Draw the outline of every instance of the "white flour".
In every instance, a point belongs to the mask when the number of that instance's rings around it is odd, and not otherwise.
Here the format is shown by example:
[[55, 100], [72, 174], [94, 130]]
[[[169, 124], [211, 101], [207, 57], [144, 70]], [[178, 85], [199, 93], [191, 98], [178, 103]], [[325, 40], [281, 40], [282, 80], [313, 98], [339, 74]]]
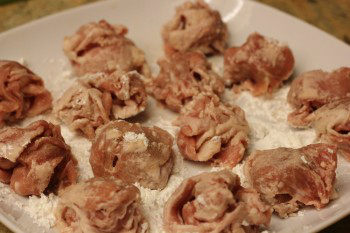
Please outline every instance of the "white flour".
[[[233, 94], [231, 91], [227, 90], [224, 96], [224, 100], [239, 105], [244, 109], [251, 131], [251, 139], [247, 154], [251, 153], [254, 149], [269, 149], [279, 147], [291, 147], [296, 148], [304, 146], [314, 142], [315, 136], [313, 130], [296, 130], [289, 127], [286, 121], [287, 115], [291, 110], [286, 103], [286, 97], [289, 87], [283, 87], [270, 99], [258, 98], [252, 97], [248, 92], [244, 92], [239, 95]], [[151, 190], [135, 185], [140, 188], [144, 214], [150, 223], [151, 229], [151, 233], [159, 233], [162, 228], [162, 214], [164, 205], [168, 198], [185, 178], [192, 176], [204, 171], [211, 171], [220, 170], [220, 168], [214, 168], [201, 164], [192, 162], [184, 161], [179, 153], [175, 142], [173, 147], [175, 154], [175, 166], [166, 188], [161, 191], [157, 190]], [[47, 196], [23, 198], [13, 193], [8, 186], [0, 183], [0, 201], [13, 204], [20, 207], [22, 211], [29, 215], [35, 223], [48, 229], [54, 225], [55, 218], [53, 213], [57, 202], [57, 197], [53, 195]], [[75, 133], [70, 131], [67, 127], [62, 126], [62, 134], [66, 141], [72, 147], [72, 152], [78, 160], [79, 180], [85, 180], [93, 176], [89, 160], [91, 143]], [[160, 105], [150, 98], [149, 104], [144, 115], [146, 120], [141, 123], [147, 125], [154, 125], [166, 130], [175, 137], [178, 127], [173, 127], [171, 123], [177, 115], [165, 109]], [[52, 93], [55, 100], [60, 96], [63, 91], [72, 83], [71, 73], [66, 69], [66, 64], [62, 63], [62, 69], [61, 76], [46, 77], [45, 84]], [[242, 171], [244, 166], [241, 163], [232, 170], [241, 177], [241, 181], [243, 186], [247, 185]], [[30, 122], [39, 118], [43, 118], [55, 122], [50, 116], [40, 116], [24, 122], [22, 125], [26, 125]]]
[[129, 142], [142, 141], [142, 142], [146, 148], [147, 146], [148, 148], [148, 139], [145, 135], [144, 133], [137, 134], [133, 132], [126, 132], [123, 137], [123, 138], [125, 142]]

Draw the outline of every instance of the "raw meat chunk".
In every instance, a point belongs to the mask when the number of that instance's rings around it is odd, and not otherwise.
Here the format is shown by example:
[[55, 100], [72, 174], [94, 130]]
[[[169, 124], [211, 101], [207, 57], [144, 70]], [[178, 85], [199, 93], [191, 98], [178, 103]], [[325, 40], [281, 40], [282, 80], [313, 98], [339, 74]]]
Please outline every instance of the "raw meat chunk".
[[150, 76], [150, 71], [145, 59], [144, 52], [135, 46], [135, 44], [129, 39], [125, 37], [128, 31], [127, 27], [120, 25], [111, 25], [104, 20], [100, 20], [98, 23], [92, 22], [81, 26], [75, 34], [64, 38], [64, 51], [66, 55], [70, 60], [76, 75], [81, 76], [88, 73], [105, 72], [109, 73], [117, 70], [127, 72], [136, 70], [141, 74], [147, 77]]
[[167, 183], [174, 163], [172, 150], [173, 140], [172, 136], [165, 131], [157, 127], [150, 128], [142, 126], [138, 123], [134, 124], [123, 121], [113, 121], [98, 129], [95, 140], [93, 142], [91, 152], [90, 163], [95, 176], [102, 177], [106, 177], [113, 176], [128, 183], [132, 183], [137, 182], [144, 187], [152, 189], [163, 189]]
[[136, 115], [145, 109], [147, 101], [147, 96], [144, 85], [138, 73], [134, 71], [133, 72], [123, 73], [117, 71], [110, 74], [98, 73], [79, 79], [72, 87], [68, 89], [58, 101], [54, 108], [54, 114], [73, 130], [78, 130], [85, 136], [91, 140], [94, 138], [96, 129], [100, 126], [107, 123], [112, 119], [125, 119]]
[[53, 192], [75, 183], [77, 178], [76, 162], [71, 153], [70, 148], [65, 142], [60, 132], [60, 127], [42, 120], [34, 122], [25, 128], [20, 128], [14, 127], [5, 129], [0, 132], [0, 178], [1, 182], [9, 183], [12, 189], [18, 194], [23, 196], [32, 195], [39, 195], [44, 192]]
[[240, 47], [233, 47], [226, 50], [224, 56], [224, 76], [225, 84], [229, 86], [233, 85], [233, 91], [249, 90], [255, 96], [270, 94], [281, 86], [282, 82], [290, 77], [293, 71], [294, 65], [294, 58], [292, 52], [288, 46], [279, 44], [279, 42], [275, 40], [269, 39], [257, 33], [253, 33], [248, 38], [246, 42]]
[[188, 52], [184, 53], [177, 53], [173, 54], [166, 59], [165, 58], [158, 61], [158, 65], [160, 66], [160, 71], [157, 77], [147, 81], [146, 85], [148, 93], [152, 94], [156, 99], [163, 102], [166, 106], [174, 111], [179, 112], [182, 107], [196, 95], [201, 92], [207, 91], [208, 92], [212, 92], [219, 95], [223, 93], [224, 89], [224, 84], [219, 75], [211, 69], [210, 65], [203, 54], [198, 52]]
[[316, 70], [303, 73], [293, 80], [287, 99], [290, 105], [295, 109], [288, 117], [288, 121], [292, 126], [299, 127], [306, 127], [310, 126], [314, 119], [314, 111], [326, 104], [346, 97], [350, 97], [350, 68], [346, 67], [342, 67], [329, 73], [321, 70]]
[[60, 232], [69, 233], [144, 233], [148, 232], [148, 224], [141, 213], [140, 206], [140, 192], [135, 186], [126, 184], [117, 179], [110, 178], [106, 179], [102, 178], [93, 178], [86, 181], [71, 186], [63, 190], [59, 195], [59, 202], [55, 213], [57, 222], [56, 227]]
[[219, 12], [210, 8], [204, 1], [199, 0], [194, 2], [187, 1], [181, 6], [177, 7], [175, 16], [163, 27], [162, 35], [164, 43], [165, 52], [169, 55], [174, 52], [198, 51], [209, 55], [219, 53], [223, 53], [226, 47], [228, 38], [228, 31], [226, 25], [222, 20]]
[[346, 98], [344, 99], [336, 100], [324, 105], [320, 108], [314, 112], [314, 120], [313, 127], [315, 128], [318, 138], [323, 142], [336, 145], [340, 153], [350, 162], [350, 102], [350, 98]]
[[318, 209], [325, 207], [332, 198], [335, 193], [334, 186], [336, 178], [337, 156], [337, 151], [335, 146], [324, 144], [312, 144], [298, 149], [284, 148], [280, 148], [253, 152], [248, 158], [244, 168], [245, 174], [253, 188], [259, 192], [264, 200], [271, 204], [274, 210], [282, 217], [286, 217], [290, 214], [297, 211], [301, 206], [314, 206]]
[[165, 205], [163, 217], [163, 222], [166, 232], [171, 233], [189, 232], [204, 233], [219, 233], [223, 232], [232, 233], [243, 233], [260, 232], [258, 225], [263, 225], [268, 226], [271, 218], [272, 209], [261, 201], [258, 193], [251, 189], [246, 189], [240, 186], [240, 181], [238, 176], [226, 170], [209, 173], [202, 173], [196, 176], [184, 180], [171, 196]]
[[182, 110], [181, 114], [173, 124], [180, 126], [180, 130], [177, 136], [177, 144], [182, 155], [187, 159], [195, 161], [209, 161], [222, 166], [234, 167], [242, 159], [249, 140], [248, 136], [249, 132], [248, 124], [246, 120], [244, 111], [239, 107], [221, 103], [217, 96], [208, 94], [199, 94], [189, 103]]
[[52, 98], [50, 92], [44, 87], [44, 83], [40, 77], [35, 74], [29, 69], [14, 61], [0, 60], [0, 126], [4, 125], [4, 123], [11, 123], [16, 122], [26, 117], [30, 117], [41, 114], [52, 107]]

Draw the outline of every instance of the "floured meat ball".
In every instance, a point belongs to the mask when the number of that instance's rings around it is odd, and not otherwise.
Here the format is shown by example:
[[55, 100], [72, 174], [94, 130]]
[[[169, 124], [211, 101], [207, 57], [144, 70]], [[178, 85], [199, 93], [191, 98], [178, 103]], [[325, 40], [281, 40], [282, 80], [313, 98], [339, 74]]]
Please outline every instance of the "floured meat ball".
[[58, 118], [68, 125], [74, 130], [78, 130], [89, 139], [93, 139], [95, 135], [95, 130], [100, 126], [107, 123], [111, 119], [125, 119], [136, 115], [145, 110], [147, 100], [147, 96], [144, 85], [139, 74], [135, 71], [124, 73], [117, 71], [111, 74], [97, 73], [93, 75], [88, 75], [78, 80], [72, 87], [68, 89], [58, 101], [54, 108], [54, 112]]
[[103, 105], [108, 109], [111, 109], [112, 116], [116, 119], [125, 119], [136, 115], [141, 112], [145, 110], [147, 102], [147, 96], [144, 85], [138, 72], [133, 71], [128, 73], [120, 72], [115, 72], [109, 75], [104, 74], [102, 75], [97, 75], [97, 78], [86, 79], [86, 84], [99, 90], [102, 92]]
[[339, 152], [350, 162], [350, 98], [346, 98], [344, 99], [336, 100], [325, 105], [320, 108], [314, 112], [314, 123], [313, 125], [317, 133], [318, 137], [321, 141], [326, 143], [335, 144], [338, 148]]
[[81, 132], [83, 135], [92, 140], [95, 135], [95, 130], [100, 126], [107, 123], [110, 119], [109, 117], [110, 113], [110, 106], [105, 106], [103, 103], [103, 93], [97, 89], [90, 87], [83, 82], [76, 82], [72, 87], [65, 91], [63, 95], [57, 102], [54, 107], [54, 111], [55, 115], [72, 129]]
[[226, 25], [222, 20], [219, 12], [210, 8], [204, 1], [199, 0], [194, 2], [185, 2], [182, 6], [177, 7], [175, 17], [163, 26], [162, 35], [166, 54], [170, 55], [171, 53], [175, 52], [198, 51], [209, 55], [219, 53], [223, 53], [227, 45], [228, 35], [228, 31]]
[[142, 126], [138, 123], [134, 124], [123, 121], [113, 121], [97, 130], [97, 135], [92, 145], [90, 163], [95, 176], [102, 177], [106, 177], [113, 176], [122, 180], [128, 183], [132, 183], [137, 182], [144, 187], [152, 189], [163, 189], [167, 183], [174, 163], [172, 150], [173, 140], [172, 136], [165, 131], [157, 127], [150, 128]]
[[234, 47], [227, 49], [224, 55], [224, 79], [226, 85], [233, 85], [233, 91], [249, 90], [255, 96], [270, 94], [275, 90], [282, 85], [282, 82], [290, 77], [293, 71], [294, 65], [294, 58], [292, 52], [288, 46], [282, 45], [276, 40], [269, 39], [257, 33], [253, 33], [248, 38], [246, 42], [240, 47]]
[[0, 60], [0, 126], [6, 123], [12, 123], [27, 117], [31, 117], [42, 113], [51, 108], [52, 104], [52, 98], [50, 92], [44, 87], [44, 83], [40, 77], [35, 74], [29, 69], [14, 61], [10, 61]]
[[158, 76], [153, 79], [148, 81], [146, 85], [147, 91], [153, 95], [158, 100], [163, 102], [168, 107], [174, 111], [179, 112], [182, 107], [196, 95], [201, 92], [208, 91], [220, 95], [224, 90], [224, 86], [223, 82], [218, 74], [212, 70], [210, 65], [203, 54], [198, 52], [187, 52], [185, 53], [177, 53], [173, 54], [166, 59], [160, 59], [158, 62], [160, 69]]
[[334, 185], [336, 178], [337, 157], [336, 152], [336, 147], [325, 144], [312, 144], [298, 149], [284, 148], [280, 148], [253, 152], [248, 158], [244, 168], [245, 174], [253, 188], [259, 192], [264, 200], [271, 204], [280, 217], [286, 217], [290, 214], [297, 211], [303, 206], [314, 206], [318, 209], [325, 207], [332, 198], [332, 195], [335, 194]]
[[60, 131], [60, 127], [42, 120], [34, 122], [25, 128], [18, 128], [14, 127], [5, 129], [0, 132], [0, 182], [9, 183], [11, 187], [17, 194], [25, 196], [28, 195], [39, 195], [44, 192], [53, 192], [75, 183], [77, 178], [76, 162], [71, 153], [70, 148], [65, 142]]
[[59, 193], [59, 202], [55, 213], [57, 222], [56, 227], [59, 232], [70, 233], [144, 233], [148, 232], [148, 224], [141, 213], [140, 206], [140, 192], [135, 186], [126, 184], [119, 180], [111, 178], [106, 179], [102, 178], [93, 178], [84, 182], [73, 185], [65, 189]]
[[288, 117], [288, 121], [292, 126], [299, 127], [305, 127], [310, 126], [314, 118], [313, 112], [324, 105], [341, 98], [350, 97], [350, 68], [343, 67], [329, 73], [321, 70], [317, 70], [306, 72], [300, 75], [292, 82], [287, 99], [290, 105], [295, 109]]
[[146, 76], [150, 76], [150, 71], [145, 59], [144, 52], [135, 46], [135, 44], [129, 39], [125, 37], [128, 31], [126, 27], [121, 25], [111, 25], [104, 20], [100, 20], [98, 23], [92, 22], [81, 26], [75, 34], [64, 38], [64, 51], [66, 55], [70, 60], [76, 75], [81, 76], [87, 73], [105, 72], [109, 73], [118, 70], [126, 72], [135, 70]]
[[210, 161], [221, 166], [233, 167], [240, 162], [243, 156], [249, 140], [248, 138], [249, 130], [248, 124], [246, 120], [244, 111], [239, 107], [221, 103], [218, 97], [214, 95], [200, 94], [194, 98], [192, 102], [188, 103], [182, 111], [180, 116], [173, 123], [181, 128], [177, 136], [177, 144], [182, 155], [187, 159], [195, 161]]
[[185, 233], [189, 232], [204, 233], [212, 232], [219, 233], [223, 232], [232, 233], [245, 233], [260, 232], [258, 225], [268, 226], [271, 218], [272, 209], [261, 201], [258, 193], [251, 189], [246, 189], [240, 186], [240, 181], [238, 176], [226, 170], [217, 172], [205, 173], [191, 177], [183, 181], [166, 203], [163, 216], [163, 224], [167, 233]]

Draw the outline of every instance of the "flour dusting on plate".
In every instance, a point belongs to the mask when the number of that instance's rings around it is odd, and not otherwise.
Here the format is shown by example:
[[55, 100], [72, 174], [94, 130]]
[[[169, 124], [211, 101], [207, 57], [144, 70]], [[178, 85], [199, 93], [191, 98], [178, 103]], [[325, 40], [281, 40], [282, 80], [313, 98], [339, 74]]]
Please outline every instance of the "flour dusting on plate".
[[[253, 97], [250, 93], [246, 92], [235, 94], [230, 90], [226, 90], [223, 98], [226, 102], [239, 105], [245, 112], [251, 131], [249, 148], [247, 155], [256, 149], [267, 149], [281, 147], [291, 147], [298, 148], [312, 143], [315, 138], [314, 130], [295, 130], [288, 126], [286, 119], [287, 115], [291, 110], [286, 103], [286, 97], [289, 87], [283, 87], [278, 91], [269, 99]], [[183, 160], [176, 145], [176, 134], [179, 128], [171, 124], [178, 114], [171, 112], [149, 97], [149, 104], [146, 109], [145, 118], [142, 123], [149, 126], [157, 126], [169, 132], [174, 138], [174, 144], [173, 148], [175, 156], [175, 163], [173, 171], [166, 188], [162, 190], [152, 190], [142, 187], [138, 184], [134, 184], [140, 189], [144, 215], [150, 223], [151, 233], [158, 233], [162, 226], [163, 207], [170, 196], [185, 178], [204, 172], [216, 171], [224, 168], [212, 167], [198, 163]], [[35, 223], [48, 229], [54, 226], [55, 221], [54, 212], [58, 198], [52, 194], [47, 196], [23, 198], [16, 195], [5, 185], [1, 184], [0, 198], [5, 201], [12, 201], [32, 217]], [[62, 134], [67, 144], [71, 146], [72, 152], [78, 161], [79, 180], [86, 180], [94, 176], [89, 162], [91, 142], [76, 133], [71, 131], [65, 126], [61, 124]], [[243, 163], [238, 164], [232, 171], [240, 176], [242, 185], [246, 187], [248, 186], [243, 173]], [[124, 135], [124, 140], [144, 140], [143, 135], [132, 134]], [[63, 82], [71, 82], [71, 78], [65, 74], [67, 70], [63, 69], [59, 77]], [[57, 85], [53, 91], [55, 101], [58, 97], [59, 93], [63, 91], [60, 85]], [[51, 116], [43, 116], [42, 118], [51, 121], [53, 120]]]

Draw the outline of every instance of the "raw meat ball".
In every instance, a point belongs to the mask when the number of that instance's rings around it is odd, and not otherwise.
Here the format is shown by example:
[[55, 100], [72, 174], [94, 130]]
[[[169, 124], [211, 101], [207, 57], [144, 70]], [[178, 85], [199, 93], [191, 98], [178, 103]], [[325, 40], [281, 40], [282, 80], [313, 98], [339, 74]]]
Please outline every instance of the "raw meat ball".
[[184, 53], [177, 53], [173, 54], [167, 58], [162, 59], [157, 62], [160, 67], [160, 71], [157, 77], [146, 81], [146, 85], [148, 93], [152, 94], [156, 99], [164, 103], [169, 108], [174, 111], [179, 112], [182, 107], [188, 102], [192, 100], [193, 97], [201, 92], [207, 91], [208, 92], [212, 92], [219, 95], [224, 92], [224, 84], [219, 75], [211, 69], [211, 66], [208, 62], [203, 54], [198, 52], [188, 52]]
[[165, 205], [163, 217], [163, 222], [166, 232], [171, 233], [181, 233], [194, 232], [201, 233], [212, 232], [219, 233], [223, 232], [232, 233], [245, 233], [260, 232], [258, 225], [268, 226], [271, 218], [272, 209], [261, 201], [258, 193], [251, 189], [246, 189], [240, 186], [240, 181], [238, 176], [226, 170], [222, 171], [209, 173], [202, 173], [184, 180], [178, 188], [174, 192]]
[[279, 216], [284, 218], [297, 211], [303, 206], [313, 206], [319, 209], [325, 207], [332, 198], [335, 193], [334, 185], [336, 179], [337, 155], [337, 151], [335, 146], [324, 144], [312, 144], [298, 149], [284, 148], [280, 148], [268, 150], [256, 151], [249, 156], [244, 168], [245, 174], [253, 188], [257, 190], [265, 201], [272, 205], [273, 209], [277, 212]]
[[226, 47], [228, 38], [228, 31], [226, 25], [222, 20], [219, 12], [210, 8], [208, 4], [201, 0], [193, 2], [187, 1], [182, 6], [177, 7], [175, 16], [167, 23], [163, 26], [162, 35], [166, 54], [170, 55], [175, 52], [198, 51], [209, 55], [219, 53], [223, 53]]
[[295, 109], [288, 117], [288, 122], [295, 127], [306, 127], [310, 126], [314, 119], [314, 114], [311, 114], [324, 105], [333, 101], [347, 97], [350, 97], [350, 68], [346, 67], [342, 67], [331, 72], [325, 72], [321, 70], [316, 70], [303, 73], [293, 80], [287, 99], [290, 105]]
[[120, 73], [118, 70], [110, 74], [98, 73], [92, 75], [88, 75], [78, 80], [72, 87], [68, 89], [58, 101], [54, 108], [54, 114], [73, 130], [80, 131], [83, 135], [92, 140], [95, 135], [95, 131], [98, 127], [107, 123], [112, 119], [125, 119], [136, 115], [145, 110], [147, 102], [147, 96], [144, 85], [137, 72]]
[[18, 194], [23, 196], [32, 195], [39, 195], [44, 192], [54, 192], [75, 183], [77, 179], [76, 161], [71, 154], [70, 148], [65, 142], [60, 131], [60, 127], [42, 120], [35, 122], [24, 128], [13, 127], [5, 129], [0, 132], [0, 182], [9, 183], [12, 189]]
[[313, 127], [315, 128], [318, 138], [323, 142], [336, 145], [340, 153], [349, 161], [350, 161], [350, 104], [350, 98], [343, 98], [345, 99], [336, 100], [324, 105], [313, 113], [314, 117]]
[[278, 41], [267, 38], [257, 33], [253, 33], [248, 38], [246, 42], [240, 47], [233, 47], [226, 50], [224, 56], [224, 76], [223, 76], [226, 85], [233, 85], [233, 91], [249, 90], [255, 96], [270, 94], [282, 85], [282, 82], [290, 77], [293, 71], [294, 65], [294, 58], [291, 50], [285, 45], [281, 45]]
[[157, 127], [150, 128], [142, 126], [138, 123], [134, 124], [123, 121], [113, 121], [102, 127], [97, 130], [96, 138], [93, 142], [91, 152], [90, 163], [95, 176], [102, 177], [106, 177], [113, 176], [128, 183], [133, 183], [137, 182], [144, 187], [152, 189], [163, 189], [167, 184], [174, 162], [172, 149], [173, 139], [171, 135], [165, 131]]
[[148, 232], [148, 224], [142, 214], [140, 208], [140, 192], [135, 186], [126, 184], [117, 179], [110, 178], [106, 179], [102, 178], [93, 178], [86, 181], [71, 186], [63, 190], [59, 195], [59, 202], [56, 211], [56, 227], [60, 232], [69, 233], [77, 232], [82, 233], [144, 233]]
[[243, 156], [249, 140], [248, 136], [249, 132], [248, 124], [246, 120], [244, 111], [239, 107], [221, 103], [217, 96], [209, 94], [199, 94], [189, 103], [185, 107], [174, 123], [175, 125], [180, 126], [180, 130], [177, 136], [177, 144], [182, 155], [187, 159], [195, 161], [210, 161], [221, 166], [233, 167], [240, 162]]
[[66, 55], [70, 60], [76, 75], [81, 76], [88, 73], [105, 72], [109, 73], [117, 70], [127, 72], [136, 70], [141, 74], [147, 77], [150, 76], [150, 71], [146, 61], [144, 52], [135, 46], [135, 44], [129, 39], [125, 37], [128, 31], [126, 27], [121, 25], [112, 25], [104, 20], [100, 20], [98, 23], [92, 22], [81, 26], [75, 34], [64, 38], [64, 51]]
[[0, 60], [0, 127], [6, 123], [11, 123], [16, 122], [26, 117], [30, 117], [41, 114], [52, 107], [52, 98], [50, 92], [44, 87], [44, 83], [40, 77], [35, 74], [29, 69], [14, 61]]

